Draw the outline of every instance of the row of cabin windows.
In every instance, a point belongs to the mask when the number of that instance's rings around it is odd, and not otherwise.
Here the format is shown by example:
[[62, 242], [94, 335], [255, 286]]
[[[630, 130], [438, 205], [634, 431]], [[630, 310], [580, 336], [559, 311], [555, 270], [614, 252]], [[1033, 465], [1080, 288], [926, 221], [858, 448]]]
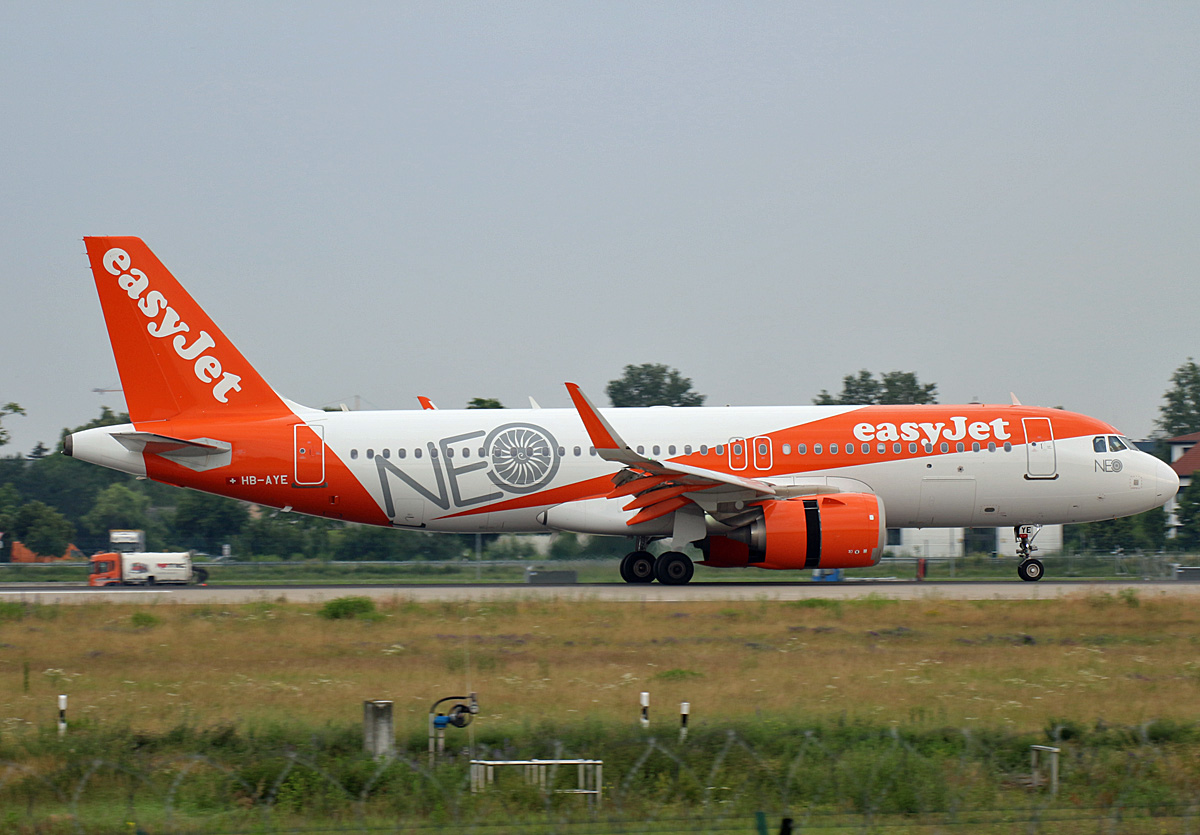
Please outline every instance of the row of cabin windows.
[[[845, 443], [841, 448], [837, 442], [828, 443], [828, 454], [853, 454], [858, 450], [854, 443]], [[708, 446], [700, 445], [697, 452], [702, 455], [713, 453], [719, 456], [725, 455], [725, 445]], [[927, 441], [920, 444], [913, 442], [908, 444], [908, 454], [917, 454], [919, 446], [926, 453], [934, 452], [934, 445]], [[739, 457], [743, 454], [743, 445], [739, 441], [730, 445], [732, 454]], [[769, 454], [769, 444], [759, 443], [757, 452], [761, 457]], [[797, 455], [807, 455], [808, 449], [807, 444], [796, 444], [795, 450]], [[892, 446], [892, 454], [901, 454], [905, 445], [896, 441]], [[826, 448], [820, 443], [814, 443], [812, 449], [814, 454], [824, 454]], [[887, 454], [888, 448], [887, 443], [878, 443], [875, 448], [878, 454]], [[780, 447], [783, 455], [792, 455], [792, 444], [785, 443]], [[406, 459], [408, 452], [405, 448], [399, 448], [394, 451], [398, 459]], [[463, 446], [458, 454], [465, 459], [471, 458], [471, 449]], [[870, 443], [861, 443], [861, 454], [868, 455], [872, 451]], [[950, 453], [950, 444], [942, 441], [938, 447], [942, 453]], [[661, 445], [652, 445], [650, 454], [657, 456], [662, 454]], [[423, 455], [422, 448], [413, 448], [412, 457], [419, 460]], [[372, 447], [365, 450], [366, 459], [373, 459], [377, 453]], [[385, 448], [378, 453], [385, 459], [391, 459], [391, 449]], [[677, 445], [668, 445], [666, 454], [673, 456], [677, 454]], [[572, 449], [574, 457], [582, 457], [583, 447], [576, 446]], [[682, 447], [684, 455], [692, 455], [693, 445], [687, 444]], [[982, 448], [980, 442], [972, 442], [971, 452], [981, 452]], [[966, 445], [960, 441], [955, 446], [955, 452], [966, 452]], [[440, 456], [437, 448], [432, 448], [427, 451], [433, 460]], [[998, 449], [995, 442], [989, 442], [986, 449], [991, 453]], [[645, 455], [645, 445], [637, 445], [636, 450], [639, 455]], [[357, 448], [351, 450], [350, 457], [355, 460], [360, 456]], [[447, 457], [454, 458], [457, 452], [452, 448], [446, 450]], [[588, 447], [588, 456], [597, 456], [596, 447]], [[1010, 442], [1004, 442], [1003, 448], [1006, 453], [1013, 449]], [[559, 446], [558, 451], [560, 458], [566, 455], [565, 447]], [[478, 457], [486, 457], [486, 449], [478, 448]], [[1102, 451], [1097, 443], [1097, 451]]]

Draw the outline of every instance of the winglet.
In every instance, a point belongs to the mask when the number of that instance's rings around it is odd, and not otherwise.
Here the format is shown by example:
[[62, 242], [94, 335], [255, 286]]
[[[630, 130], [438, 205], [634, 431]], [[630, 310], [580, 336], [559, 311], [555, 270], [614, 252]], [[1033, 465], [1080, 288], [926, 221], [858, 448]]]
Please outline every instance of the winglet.
[[437, 410], [437, 408], [430, 398], [423, 396], [418, 396], [417, 398], [423, 410]]
[[565, 384], [593, 445], [602, 459], [630, 465], [642, 465], [654, 462], [634, 452], [590, 401], [577, 384], [567, 382]]
[[573, 402], [577, 409], [593, 444], [599, 450], [621, 450], [628, 449], [628, 445], [621, 439], [615, 430], [599, 412], [577, 384], [567, 382], [565, 385]]
[[1010, 392], [1011, 405], [1016, 406], [1021, 406], [1022, 404], [1014, 393]]

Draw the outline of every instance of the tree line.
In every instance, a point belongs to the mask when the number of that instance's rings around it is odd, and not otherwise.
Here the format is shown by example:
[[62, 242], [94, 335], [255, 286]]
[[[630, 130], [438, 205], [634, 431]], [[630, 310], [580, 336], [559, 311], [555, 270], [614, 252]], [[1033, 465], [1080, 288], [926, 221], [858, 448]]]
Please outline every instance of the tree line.
[[[109, 529], [134, 528], [145, 530], [151, 550], [194, 550], [217, 555], [227, 543], [235, 555], [293, 559], [432, 560], [456, 558], [475, 551], [476, 537], [389, 530], [252, 507], [238, 501], [143, 480], [55, 453], [39, 443], [29, 455], [0, 457], [0, 561], [8, 561], [14, 539], [40, 555], [60, 555], [73, 543], [86, 553], [106, 548]], [[1200, 548], [1200, 480], [1178, 494], [1176, 537], [1168, 540], [1165, 513], [1160, 509], [1136, 517], [1066, 527], [1065, 544], [1079, 550]], [[692, 389], [692, 380], [663, 364], [626, 365], [622, 375], [605, 388], [613, 407], [701, 406], [706, 398]], [[814, 404], [893, 404], [937, 402], [937, 385], [920, 381], [915, 373], [895, 371], [876, 375], [866, 369], [844, 377], [838, 395], [821, 390]], [[1160, 410], [1159, 433], [1163, 439], [1200, 431], [1200, 369], [1190, 357], [1174, 374]], [[551, 545], [551, 557], [617, 556], [627, 548], [621, 538], [584, 538], [560, 534]], [[531, 544], [485, 536], [488, 557], [525, 557], [535, 555]], [[89, 428], [128, 422], [128, 415], [103, 408], [97, 418], [82, 426], [64, 430], [55, 451], [60, 454], [67, 434]], [[2, 419], [25, 412], [17, 403], [0, 406], [0, 447], [9, 441]], [[497, 398], [474, 398], [467, 408], [505, 408]]]

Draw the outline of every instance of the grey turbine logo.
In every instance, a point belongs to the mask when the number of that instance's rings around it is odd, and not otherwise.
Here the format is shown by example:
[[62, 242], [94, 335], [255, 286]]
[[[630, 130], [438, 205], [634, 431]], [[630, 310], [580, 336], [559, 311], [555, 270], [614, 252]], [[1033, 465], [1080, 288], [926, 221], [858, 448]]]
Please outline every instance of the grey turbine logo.
[[487, 475], [496, 485], [511, 492], [522, 493], [532, 492], [543, 487], [552, 480], [557, 471], [560, 461], [557, 445], [553, 437], [543, 428], [528, 423], [512, 423], [497, 427], [486, 437], [485, 446], [493, 465]]

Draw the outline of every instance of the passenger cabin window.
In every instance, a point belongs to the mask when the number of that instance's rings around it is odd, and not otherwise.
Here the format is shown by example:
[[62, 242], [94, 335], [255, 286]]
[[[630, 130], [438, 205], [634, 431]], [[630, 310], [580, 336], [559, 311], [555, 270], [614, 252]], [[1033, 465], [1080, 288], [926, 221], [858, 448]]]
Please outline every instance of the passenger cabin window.
[[390, 450], [386, 448], [381, 451], [383, 459], [390, 459]]
[[714, 453], [718, 456], [724, 455], [724, 445], [717, 445], [714, 449]]
[[644, 445], [638, 445], [636, 450], [639, 455], [644, 455], [645, 453], [645, 449]]
[[791, 445], [786, 443], [782, 445], [782, 455], [789, 455], [791, 452]]
[[689, 444], [685, 444], [683, 450], [684, 448], [684, 455], [688, 455], [692, 454], [692, 446]]
[[397, 448], [397, 457], [400, 459], [404, 459], [406, 456], [406, 448]]
[[829, 443], [829, 449], [831, 454], [838, 454], [838, 443]]
[[1121, 439], [1115, 436], [1108, 436], [1109, 447], [1111, 452], [1117, 452], [1126, 450], [1128, 448], [1125, 443], [1122, 442]]
[[917, 451], [917, 444], [914, 442], [909, 444], [909, 453], [914, 455]]
[[807, 453], [807, 448], [805, 444], [797, 444], [797, 454], [803, 455]]
[[414, 449], [414, 458], [420, 459], [422, 456], [422, 451], [419, 447]]
[[656, 444], [652, 448], [652, 454], [656, 456], [661, 455], [661, 450], [660, 446]]
[[818, 443], [813, 446], [814, 454], [822, 454], [822, 445]]
[[993, 441], [994, 442], [989, 442], [988, 447], [988, 451], [991, 452], [995, 452], [997, 448], [995, 442]]
[[1102, 436], [1096, 436], [1093, 440], [1094, 453], [1103, 453], [1107, 452], [1105, 438]]
[[581, 455], [581, 447], [577, 446], [576, 445], [573, 449], [573, 453], [575, 457], [580, 457]]
[[369, 460], [374, 458], [374, 450], [370, 448], [369, 447], [366, 451], [366, 456]]
[[668, 455], [672, 455], [672, 456], [676, 455], [676, 445], [669, 445], [668, 450]]
[[707, 445], [700, 445], [699, 449], [700, 455], [708, 455], [709, 451]]

